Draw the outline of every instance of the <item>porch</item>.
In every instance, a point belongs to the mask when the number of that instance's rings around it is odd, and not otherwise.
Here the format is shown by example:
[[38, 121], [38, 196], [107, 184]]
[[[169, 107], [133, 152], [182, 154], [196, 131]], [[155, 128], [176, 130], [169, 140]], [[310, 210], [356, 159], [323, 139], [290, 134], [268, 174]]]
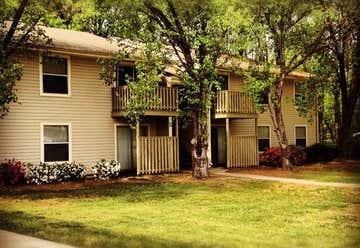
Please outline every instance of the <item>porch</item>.
[[252, 97], [247, 96], [244, 92], [233, 90], [221, 90], [217, 92], [215, 105], [214, 108], [214, 115], [215, 119], [228, 118], [256, 118], [256, 111], [254, 103], [251, 98]]
[[135, 128], [133, 129], [129, 126], [123, 118], [118, 118], [119, 122], [116, 126], [116, 158], [120, 163], [123, 169], [136, 172], [136, 174], [151, 174], [175, 172], [179, 170], [179, 148], [178, 125], [178, 121], [176, 117], [149, 116], [137, 123]]
[[211, 139], [211, 159], [214, 166], [220, 166], [228, 168], [250, 167], [259, 165], [258, 143], [257, 134], [257, 119], [228, 119], [213, 119], [211, 125], [211, 131], [210, 135]]
[[[145, 113], [146, 116], [178, 116], [178, 111], [177, 113], [178, 105], [178, 95], [177, 88], [169, 87], [161, 87], [159, 86], [156, 90], [156, 96], [159, 100], [152, 103], [146, 108]], [[126, 115], [129, 103], [133, 93], [130, 90], [129, 86], [124, 86], [112, 87], [112, 117], [121, 117]]]

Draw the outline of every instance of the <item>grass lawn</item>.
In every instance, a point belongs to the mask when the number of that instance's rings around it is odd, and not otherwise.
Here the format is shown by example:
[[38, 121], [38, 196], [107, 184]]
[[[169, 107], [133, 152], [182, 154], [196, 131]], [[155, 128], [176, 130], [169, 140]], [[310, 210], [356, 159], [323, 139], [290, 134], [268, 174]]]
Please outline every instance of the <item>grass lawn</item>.
[[280, 168], [271, 168], [239, 169], [235, 169], [231, 171], [238, 172], [271, 176], [284, 177], [292, 178], [305, 179], [317, 181], [322, 182], [330, 182], [353, 183], [360, 183], [360, 161], [354, 161], [350, 162], [337, 162], [321, 163], [296, 167], [295, 166], [295, 171], [284, 171]]
[[97, 182], [31, 187], [27, 186], [0, 190], [0, 228], [81, 247], [297, 247], [360, 247], [360, 196], [358, 190], [295, 185], [245, 180], [237, 178], [214, 176], [209, 181], [193, 181], [188, 174], [179, 175], [150, 176], [143, 180], [120, 179], [109, 183]]

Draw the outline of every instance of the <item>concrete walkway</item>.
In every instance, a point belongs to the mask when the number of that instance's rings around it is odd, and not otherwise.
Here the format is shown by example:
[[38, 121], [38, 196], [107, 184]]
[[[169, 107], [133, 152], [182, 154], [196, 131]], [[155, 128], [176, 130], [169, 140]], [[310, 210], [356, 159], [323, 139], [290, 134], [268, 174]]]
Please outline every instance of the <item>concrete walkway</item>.
[[330, 187], [337, 187], [356, 188], [360, 188], [360, 184], [346, 183], [325, 182], [321, 182], [309, 180], [300, 179], [288, 178], [278, 177], [268, 176], [249, 174], [234, 172], [228, 172], [228, 170], [219, 168], [212, 168], [210, 172], [211, 173], [217, 175], [227, 176], [234, 177], [244, 178], [256, 180], [275, 181], [279, 182], [296, 184], [307, 185], [323, 186]]
[[74, 248], [74, 247], [53, 242], [36, 238], [11, 232], [3, 230], [0, 230], [0, 247], [3, 248]]

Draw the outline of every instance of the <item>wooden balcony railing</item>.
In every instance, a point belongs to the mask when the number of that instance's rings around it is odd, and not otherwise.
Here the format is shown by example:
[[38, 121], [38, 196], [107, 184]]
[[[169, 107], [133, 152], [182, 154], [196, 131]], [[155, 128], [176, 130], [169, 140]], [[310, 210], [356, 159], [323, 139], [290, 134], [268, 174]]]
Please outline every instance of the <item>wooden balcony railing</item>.
[[226, 90], [222, 90], [217, 92], [216, 104], [215, 107], [215, 117], [217, 116], [221, 118], [232, 117], [241, 117], [241, 115], [255, 115], [256, 111], [255, 106], [251, 98], [244, 93], [239, 91]]
[[[151, 103], [146, 109], [145, 114], [148, 115], [166, 115], [173, 116], [177, 115], [177, 101], [178, 97], [177, 88], [165, 87], [158, 87], [155, 94], [158, 100]], [[133, 94], [128, 86], [122, 86], [118, 87], [112, 87], [112, 110], [113, 116], [118, 116], [125, 115], [127, 110], [128, 105]]]
[[151, 137], [139, 137], [139, 143], [138, 141], [139, 148], [139, 152], [137, 161], [137, 174], [148, 174], [159, 173], [174, 172], [179, 170], [179, 141], [178, 137], [158, 136], [153, 136]]
[[259, 165], [259, 159], [257, 141], [256, 135], [252, 136], [230, 135], [228, 143], [228, 152], [227, 156], [228, 160], [227, 165], [228, 168], [241, 167], [245, 167]]

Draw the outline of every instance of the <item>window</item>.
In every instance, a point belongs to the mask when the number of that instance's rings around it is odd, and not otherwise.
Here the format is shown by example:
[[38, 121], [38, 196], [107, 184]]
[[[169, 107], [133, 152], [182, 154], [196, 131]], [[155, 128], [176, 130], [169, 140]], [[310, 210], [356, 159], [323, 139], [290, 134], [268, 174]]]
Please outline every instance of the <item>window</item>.
[[266, 149], [270, 147], [270, 127], [268, 126], [258, 126], [258, 150], [261, 152], [265, 151]]
[[116, 77], [117, 79], [117, 85], [115, 86], [122, 86], [127, 85], [127, 80], [129, 79], [133, 81], [136, 81], [137, 79], [137, 74], [136, 69], [134, 66], [130, 65], [126, 65], [118, 67], [116, 74], [117, 73]]
[[59, 57], [55, 57], [43, 56], [41, 65], [42, 67], [42, 77], [41, 94], [52, 94], [69, 95], [70, 90], [68, 64], [69, 62], [67, 58]]
[[296, 127], [295, 128], [296, 145], [297, 146], [306, 147], [307, 143], [306, 136], [306, 127], [304, 126], [298, 126]]
[[297, 99], [302, 100], [303, 100], [305, 96], [302, 94], [301, 89], [301, 82], [294, 82], [294, 94], [295, 100], [294, 98], [295, 102]]
[[218, 78], [220, 85], [221, 90], [226, 90], [228, 89], [228, 85], [229, 77], [228, 75], [218, 75]]
[[43, 125], [43, 161], [45, 162], [66, 161], [70, 161], [69, 132], [69, 125], [54, 125]]

